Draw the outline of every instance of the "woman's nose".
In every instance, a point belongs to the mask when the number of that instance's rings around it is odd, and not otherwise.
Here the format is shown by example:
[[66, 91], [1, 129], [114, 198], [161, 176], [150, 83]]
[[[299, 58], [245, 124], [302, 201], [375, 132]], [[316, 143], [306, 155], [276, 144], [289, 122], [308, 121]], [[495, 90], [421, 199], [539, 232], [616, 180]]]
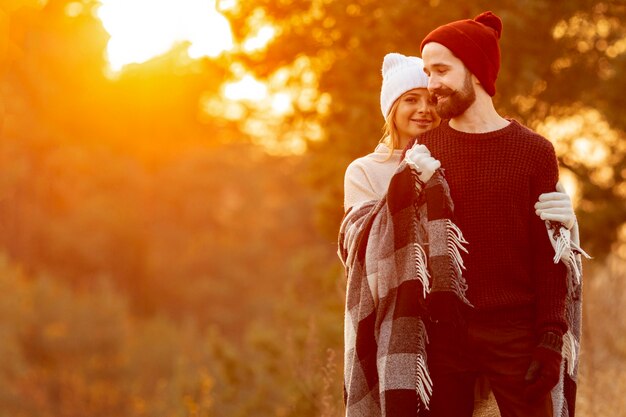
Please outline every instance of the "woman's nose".
[[417, 107], [417, 111], [420, 113], [427, 113], [429, 110], [428, 100], [424, 99], [422, 99], [418, 101]]

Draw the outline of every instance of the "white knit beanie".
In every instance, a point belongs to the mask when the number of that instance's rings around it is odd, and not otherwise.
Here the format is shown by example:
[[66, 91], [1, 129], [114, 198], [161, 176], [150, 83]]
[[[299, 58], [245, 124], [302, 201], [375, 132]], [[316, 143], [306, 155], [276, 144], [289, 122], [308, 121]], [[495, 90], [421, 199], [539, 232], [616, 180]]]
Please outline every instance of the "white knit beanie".
[[382, 74], [383, 78], [380, 98], [381, 110], [384, 118], [387, 118], [393, 104], [401, 95], [410, 90], [417, 88], [427, 88], [428, 84], [428, 78], [423, 69], [423, 62], [421, 58], [407, 56], [397, 53], [389, 53], [384, 58], [382, 68]]

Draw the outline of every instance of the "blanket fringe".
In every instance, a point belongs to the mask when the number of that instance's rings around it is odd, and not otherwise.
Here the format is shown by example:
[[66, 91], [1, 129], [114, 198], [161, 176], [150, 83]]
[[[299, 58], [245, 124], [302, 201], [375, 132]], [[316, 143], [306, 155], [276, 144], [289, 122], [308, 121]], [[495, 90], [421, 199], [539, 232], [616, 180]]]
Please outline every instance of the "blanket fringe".
[[469, 251], [463, 246], [468, 244], [459, 228], [449, 219], [446, 220], [447, 238], [447, 249], [455, 270], [455, 276], [452, 281], [456, 295], [465, 303], [470, 306], [472, 305], [465, 295], [468, 288], [468, 284], [462, 274], [462, 270], [466, 269], [460, 252], [461, 250], [466, 253]]
[[[416, 243], [414, 238], [413, 248], [415, 260], [415, 272], [418, 279], [421, 282], [423, 291], [423, 296], [425, 299], [430, 290], [430, 275], [428, 271], [427, 260], [428, 258], [424, 250], [420, 244]], [[424, 187], [424, 183], [419, 177], [420, 174], [419, 169], [415, 163], [409, 158], [405, 158], [406, 162], [411, 169], [411, 174], [414, 180], [416, 194], [419, 194]], [[417, 219], [414, 219], [414, 233], [416, 233], [419, 226]]]
[[592, 257], [583, 250], [578, 244], [573, 241], [571, 241], [571, 245], [572, 251], [576, 253], [581, 255], [587, 259], [592, 259]]
[[428, 342], [428, 338], [426, 328], [423, 322], [420, 319], [419, 324], [418, 335], [419, 351], [424, 353], [416, 355], [415, 372], [415, 383], [417, 395], [424, 407], [428, 409], [429, 402], [432, 395], [433, 383], [428, 369], [426, 357], [426, 345]]
[[424, 299], [430, 291], [430, 275], [428, 271], [427, 264], [427, 256], [423, 248], [417, 243], [413, 243], [413, 245], [415, 260], [416, 275], [418, 279], [422, 285]]
[[555, 240], [555, 254], [553, 258], [553, 263], [558, 263], [561, 259], [565, 259], [569, 258], [569, 253], [565, 253], [570, 250], [570, 231], [562, 227], [557, 227], [554, 231], [553, 239]]
[[576, 367], [579, 349], [579, 344], [575, 338], [571, 331], [568, 330], [563, 337], [563, 342], [562, 355], [567, 363], [567, 371], [569, 375], [573, 376]]
[[576, 255], [572, 252], [570, 252], [567, 262], [565, 262], [568, 267], [568, 275], [571, 275], [570, 280], [569, 287], [571, 291], [575, 288], [581, 284], [581, 279], [582, 273], [581, 266], [577, 259], [576, 260]]
[[576, 285], [580, 285], [581, 281], [582, 273], [582, 265], [577, 256], [582, 256], [587, 259], [591, 259], [591, 256], [586, 253], [579, 245], [572, 241], [571, 244], [571, 248], [568, 260], [569, 265], [572, 276]]
[[[572, 235], [569, 229], [557, 222], [546, 221], [546, 225], [555, 253], [553, 260], [554, 263], [563, 262], [567, 268], [568, 290], [570, 298], [574, 294], [581, 284], [582, 280], [582, 265], [580, 261], [579, 255], [583, 256], [588, 259], [592, 258], [576, 243], [572, 239]], [[579, 352], [579, 343], [572, 332], [570, 323], [570, 328], [563, 337], [562, 357], [567, 361], [567, 372], [570, 376], [574, 376]]]
[[429, 410], [429, 402], [432, 395], [432, 391], [433, 385], [427, 366], [425, 358], [423, 355], [416, 355], [416, 364], [415, 368], [416, 376], [416, 391], [419, 398], [422, 404], [424, 404], [425, 408]]
[[568, 284], [569, 290], [572, 291], [581, 283], [582, 271], [582, 266], [577, 257], [579, 255], [583, 256], [587, 259], [592, 259], [582, 248], [571, 239], [571, 232], [560, 223], [552, 222], [546, 222], [547, 227], [552, 239], [555, 252], [553, 259], [553, 263], [563, 262], [568, 268], [569, 281]]

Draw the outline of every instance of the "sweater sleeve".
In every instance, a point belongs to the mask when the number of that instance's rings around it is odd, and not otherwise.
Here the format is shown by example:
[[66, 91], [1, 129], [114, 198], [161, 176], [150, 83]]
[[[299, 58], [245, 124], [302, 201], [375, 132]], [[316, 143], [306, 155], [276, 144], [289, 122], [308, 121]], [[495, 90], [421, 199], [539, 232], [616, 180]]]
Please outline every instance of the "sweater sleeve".
[[356, 160], [351, 163], [346, 170], [344, 181], [344, 211], [346, 211], [357, 204], [373, 200], [378, 200], [383, 197], [375, 192], [373, 184], [371, 182], [363, 165]]
[[565, 316], [565, 303], [567, 292], [566, 267], [560, 262], [556, 264], [553, 262], [554, 250], [549, 240], [544, 221], [535, 215], [533, 206], [540, 194], [554, 191], [558, 178], [558, 164], [553, 146], [546, 140], [537, 158], [534, 174], [531, 178], [530, 188], [531, 192], [530, 222], [532, 261], [532, 272], [535, 280], [536, 290], [536, 319], [539, 333], [550, 331], [562, 335], [566, 332], [567, 328]]

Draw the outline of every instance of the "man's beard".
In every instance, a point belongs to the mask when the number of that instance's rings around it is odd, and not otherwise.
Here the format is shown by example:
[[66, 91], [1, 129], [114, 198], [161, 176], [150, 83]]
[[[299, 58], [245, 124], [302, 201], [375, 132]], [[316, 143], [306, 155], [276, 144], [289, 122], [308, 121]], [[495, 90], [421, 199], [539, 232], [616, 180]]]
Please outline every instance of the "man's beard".
[[474, 88], [471, 79], [471, 73], [467, 70], [464, 84], [461, 90], [453, 90], [447, 87], [442, 87], [432, 92], [437, 95], [448, 96], [446, 101], [437, 103], [436, 110], [439, 115], [442, 119], [451, 119], [461, 115], [474, 103], [476, 96]]

